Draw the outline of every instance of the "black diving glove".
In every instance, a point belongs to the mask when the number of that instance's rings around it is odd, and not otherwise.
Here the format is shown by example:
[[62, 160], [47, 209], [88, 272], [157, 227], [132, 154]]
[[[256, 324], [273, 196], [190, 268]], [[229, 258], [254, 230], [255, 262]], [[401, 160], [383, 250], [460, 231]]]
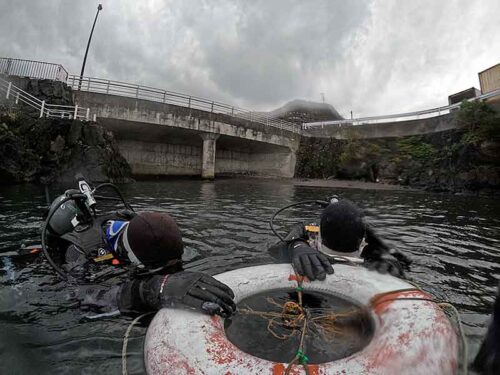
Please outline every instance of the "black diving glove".
[[311, 280], [324, 280], [326, 277], [326, 273], [333, 274], [334, 272], [333, 268], [326, 256], [319, 252], [319, 251], [312, 248], [302, 241], [294, 241], [289, 246], [289, 250], [291, 254], [292, 263], [297, 273], [303, 276], [307, 276]]
[[293, 226], [292, 227], [290, 231], [285, 238], [285, 242], [290, 243], [295, 240], [304, 240], [304, 241], [308, 240], [308, 236], [306, 230], [305, 232], [305, 228], [304, 223], [298, 223]]
[[166, 281], [163, 276], [159, 291], [161, 307], [172, 307], [180, 304], [197, 309], [211, 315], [217, 314], [223, 317], [229, 316], [236, 310], [236, 306], [233, 301], [234, 293], [229, 287], [210, 276], [203, 273], [185, 271], [166, 276]]
[[404, 268], [407, 268], [409, 261], [402, 253], [396, 253], [402, 256], [405, 260], [404, 267], [403, 265], [394, 254], [386, 253], [375, 257], [365, 258], [364, 264], [368, 269], [375, 270], [382, 274], [389, 274], [396, 277], [404, 277]]

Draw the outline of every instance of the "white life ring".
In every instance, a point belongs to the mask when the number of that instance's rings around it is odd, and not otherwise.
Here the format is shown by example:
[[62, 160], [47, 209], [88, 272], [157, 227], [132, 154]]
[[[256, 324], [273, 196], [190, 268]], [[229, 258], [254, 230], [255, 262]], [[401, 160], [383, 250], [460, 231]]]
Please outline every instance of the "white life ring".
[[[375, 332], [372, 341], [362, 350], [348, 357], [332, 362], [308, 366], [310, 375], [329, 374], [361, 374], [398, 375], [402, 374], [429, 375], [446, 375], [456, 374], [458, 370], [458, 338], [453, 327], [444, 313], [436, 303], [411, 298], [431, 298], [426, 293], [417, 290], [408, 282], [359, 267], [337, 264], [333, 275], [328, 275], [325, 281], [305, 282], [303, 290], [339, 292], [365, 305], [382, 293], [372, 311], [375, 323]], [[240, 350], [226, 338], [223, 319], [217, 316], [212, 317], [192, 311], [173, 309], [162, 309], [156, 314], [147, 332], [144, 351], [147, 374], [191, 374], [217, 375], [222, 374], [265, 374], [274, 375], [283, 374], [288, 364], [269, 361], [255, 357]], [[221, 274], [214, 277], [232, 288], [235, 294], [235, 303], [261, 291], [297, 286], [292, 267], [287, 264], [273, 264], [239, 269]], [[296, 375], [305, 373], [302, 366], [295, 366], [290, 373]], [[406, 302], [394, 299], [409, 298]]]

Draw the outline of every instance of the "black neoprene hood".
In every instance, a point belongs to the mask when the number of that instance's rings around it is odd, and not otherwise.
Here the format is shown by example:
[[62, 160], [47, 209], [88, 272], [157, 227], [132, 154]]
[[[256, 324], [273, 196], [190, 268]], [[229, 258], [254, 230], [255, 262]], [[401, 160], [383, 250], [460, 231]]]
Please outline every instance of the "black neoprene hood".
[[363, 221], [363, 213], [355, 204], [348, 200], [344, 199], [327, 206], [323, 211], [321, 216], [320, 229], [322, 241], [325, 246], [335, 251], [348, 253], [358, 250], [361, 242], [365, 234], [365, 225]]
[[183, 252], [183, 245], [181, 233], [174, 219], [168, 213], [150, 212], [142, 212], [136, 216], [131, 220], [127, 229], [127, 239], [131, 249], [136, 257], [147, 267], [161, 267], [166, 265], [170, 261], [174, 259], [181, 259]]

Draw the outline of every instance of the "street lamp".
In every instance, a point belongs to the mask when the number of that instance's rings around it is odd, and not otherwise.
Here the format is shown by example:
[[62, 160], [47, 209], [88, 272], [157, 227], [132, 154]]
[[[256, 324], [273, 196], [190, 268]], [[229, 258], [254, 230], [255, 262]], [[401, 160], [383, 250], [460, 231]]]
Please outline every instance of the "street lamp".
[[92, 37], [96, 23], [98, 16], [99, 13], [102, 9], [102, 4], [98, 4], [97, 11], [93, 24], [89, 38], [86, 49], [82, 66], [78, 90], [82, 89], [81, 88], [81, 82], [83, 78], [85, 67], [87, 57]]

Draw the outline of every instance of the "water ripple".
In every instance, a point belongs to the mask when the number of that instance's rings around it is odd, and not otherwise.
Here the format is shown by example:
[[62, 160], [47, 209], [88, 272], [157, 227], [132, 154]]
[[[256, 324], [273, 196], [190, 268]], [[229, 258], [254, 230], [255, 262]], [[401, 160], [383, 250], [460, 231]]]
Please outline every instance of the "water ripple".
[[[346, 190], [295, 186], [290, 181], [222, 179], [212, 183], [190, 180], [177, 180], [158, 182], [141, 182], [123, 187], [123, 193], [138, 210], [153, 209], [171, 213], [180, 225], [184, 239], [186, 268], [215, 274], [226, 270], [272, 262], [265, 249], [276, 241], [269, 229], [268, 220], [274, 211], [285, 204], [305, 199], [322, 199], [334, 193], [353, 200], [366, 210], [367, 220], [389, 245], [407, 254], [414, 262], [408, 277], [437, 298], [453, 302], [459, 309], [473, 354], [484, 332], [500, 275], [500, 209], [500, 202], [495, 199], [408, 192]], [[0, 256], [0, 373], [38, 374], [43, 373], [121, 373], [121, 341], [130, 318], [122, 317], [92, 321], [86, 320], [85, 313], [73, 305], [64, 283], [59, 282], [46, 262], [41, 257], [22, 261]], [[19, 247], [22, 242], [38, 241], [45, 200], [44, 191], [39, 187], [24, 185], [0, 188], [0, 252], [10, 251]], [[146, 328], [140, 325], [134, 329], [130, 344], [129, 373], [143, 373], [142, 341]], [[319, 208], [309, 206], [289, 210], [278, 219], [277, 226], [283, 230], [298, 221], [318, 221]]]

